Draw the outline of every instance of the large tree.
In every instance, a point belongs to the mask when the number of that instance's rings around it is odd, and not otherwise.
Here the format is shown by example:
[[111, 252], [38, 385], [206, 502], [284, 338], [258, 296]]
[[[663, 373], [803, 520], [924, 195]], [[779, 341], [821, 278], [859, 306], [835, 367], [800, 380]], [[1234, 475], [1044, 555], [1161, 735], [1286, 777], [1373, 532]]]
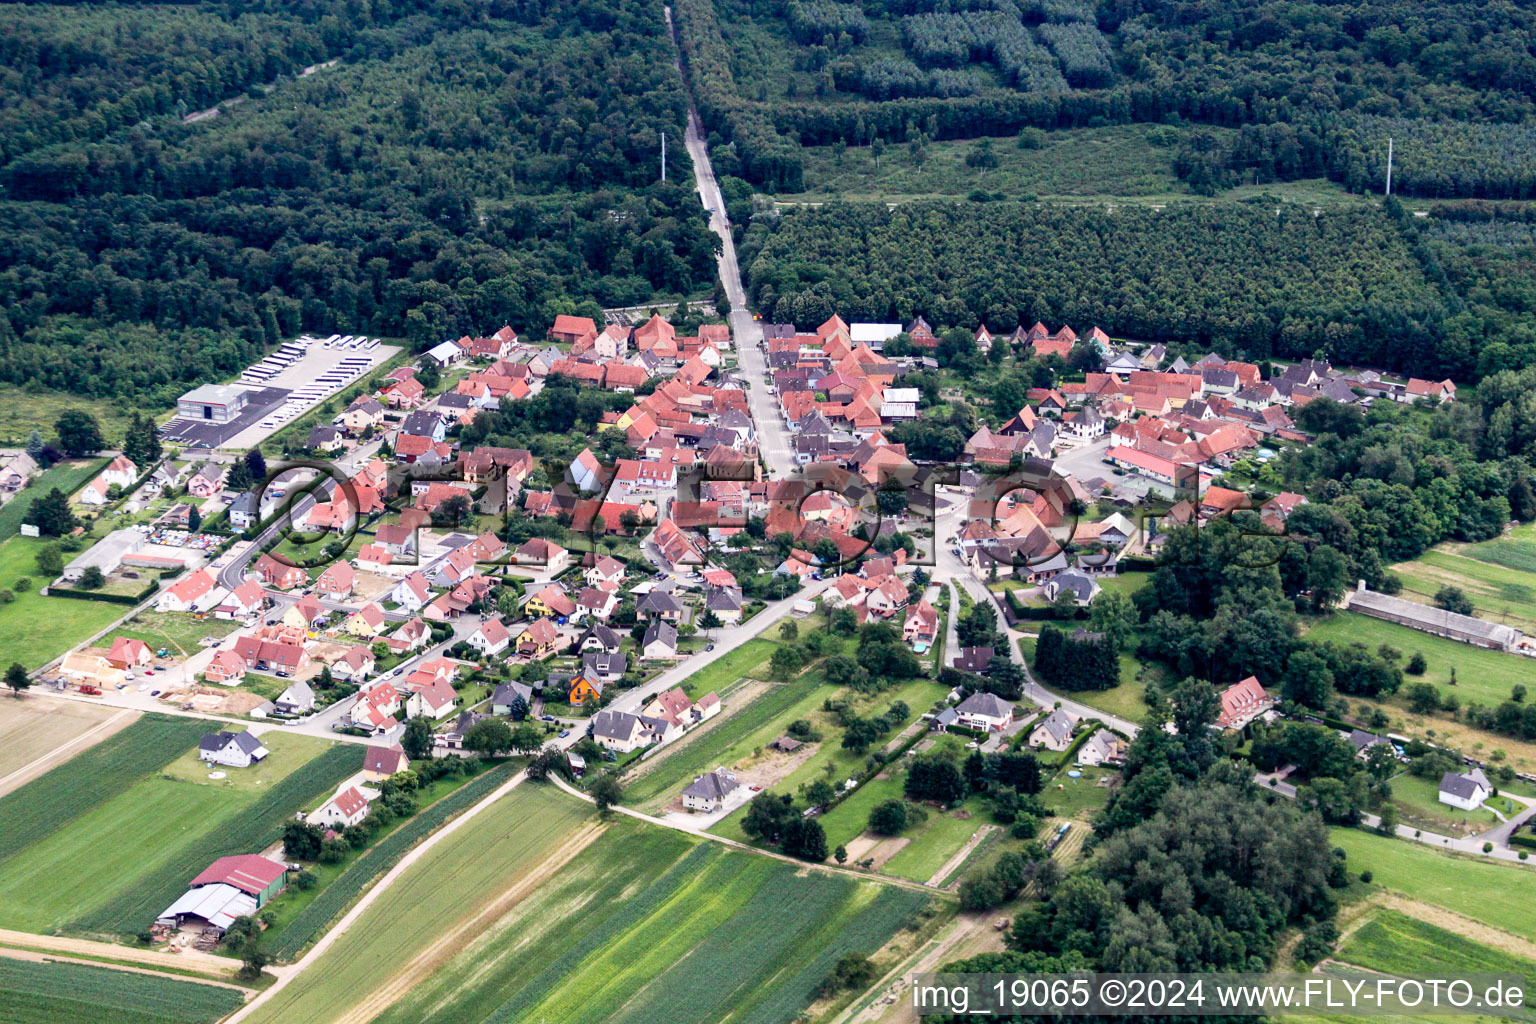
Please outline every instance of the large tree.
[[93, 415], [80, 409], [70, 409], [63, 412], [56, 421], [55, 428], [61, 450], [70, 457], [79, 457], [99, 451], [106, 446], [99, 424]]

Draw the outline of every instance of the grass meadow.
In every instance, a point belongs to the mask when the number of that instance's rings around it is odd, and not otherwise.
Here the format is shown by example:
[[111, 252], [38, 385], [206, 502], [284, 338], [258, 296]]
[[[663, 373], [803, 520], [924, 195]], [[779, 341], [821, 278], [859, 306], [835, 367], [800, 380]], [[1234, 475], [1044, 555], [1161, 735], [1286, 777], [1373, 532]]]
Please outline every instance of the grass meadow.
[[1350, 829], [1336, 828], [1331, 831], [1332, 843], [1348, 852], [1348, 867], [1352, 875], [1370, 869], [1374, 883], [1425, 903], [1447, 909], [1536, 942], [1536, 875], [1530, 868], [1439, 852], [1424, 845]]
[[[16, 600], [0, 605], [0, 648], [5, 666], [16, 660], [29, 669], [39, 668], [122, 617], [130, 608], [121, 604], [43, 595], [38, 591], [49, 582], [38, 573], [35, 554], [46, 540], [14, 536], [0, 544], [0, 589], [13, 591]], [[30, 580], [27, 590], [16, 590], [17, 581], [23, 578]]]

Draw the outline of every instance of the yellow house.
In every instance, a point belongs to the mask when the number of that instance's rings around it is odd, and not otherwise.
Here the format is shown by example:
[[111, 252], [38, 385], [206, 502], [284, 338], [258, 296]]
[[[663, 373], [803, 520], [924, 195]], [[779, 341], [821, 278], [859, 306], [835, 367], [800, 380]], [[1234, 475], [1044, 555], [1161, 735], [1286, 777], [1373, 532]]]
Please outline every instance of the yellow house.
[[387, 623], [382, 610], [376, 603], [371, 602], [347, 619], [345, 625], [346, 632], [357, 637], [370, 638], [379, 634]]

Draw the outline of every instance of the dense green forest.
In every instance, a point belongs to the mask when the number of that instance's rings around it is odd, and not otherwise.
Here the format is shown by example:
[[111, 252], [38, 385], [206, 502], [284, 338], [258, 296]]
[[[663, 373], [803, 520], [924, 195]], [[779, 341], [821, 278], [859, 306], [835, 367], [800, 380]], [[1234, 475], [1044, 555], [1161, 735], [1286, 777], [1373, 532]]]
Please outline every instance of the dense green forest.
[[849, 319], [906, 322], [921, 314], [936, 323], [970, 325], [984, 320], [994, 332], [1041, 320], [1147, 339], [1191, 340], [1252, 356], [1309, 356], [1321, 349], [1337, 362], [1409, 367], [1418, 375], [1459, 374], [1471, 369], [1477, 337], [1462, 337], [1458, 347], [1442, 328], [1450, 312], [1396, 216], [1369, 208], [1313, 212], [1262, 204], [1102, 209], [1038, 205], [915, 203], [891, 209], [881, 204], [839, 204], [790, 211], [774, 226], [753, 224], [742, 250], [751, 296], [768, 318], [811, 325], [835, 311]]
[[[418, 346], [508, 322], [537, 336], [557, 313], [581, 305], [628, 305], [708, 287], [716, 246], [689, 186], [682, 140], [687, 102], [660, 11], [642, 0], [586, 0], [576, 4], [375, 4], [360, 13], [353, 4], [7, 6], [0, 14], [8, 57], [0, 94], [7, 121], [0, 211], [0, 381], [165, 403], [193, 381], [228, 377], [274, 342], [305, 329], [403, 336]], [[671, 148], [672, 182], [659, 186], [659, 132], [666, 130]], [[182, 112], [243, 95], [216, 116], [187, 123]], [[309, 63], [339, 58], [341, 63], [297, 80], [286, 76]]]
[[1383, 0], [1241, 3], [1236, 0], [943, 0], [867, 0], [862, 4], [768, 0], [678, 0], [676, 5], [688, 67], [712, 140], [726, 161], [737, 160], [744, 177], [771, 190], [796, 191], [801, 186], [801, 146], [993, 136], [1030, 126], [1049, 129], [1133, 122], [1187, 122], [1256, 130], [1236, 146], [1213, 146], [1184, 164], [1201, 182], [1261, 182], [1324, 174], [1357, 190], [1384, 186], [1387, 137], [1398, 141], [1394, 188], [1410, 195], [1524, 198], [1536, 195], [1536, 10], [1497, 1]]

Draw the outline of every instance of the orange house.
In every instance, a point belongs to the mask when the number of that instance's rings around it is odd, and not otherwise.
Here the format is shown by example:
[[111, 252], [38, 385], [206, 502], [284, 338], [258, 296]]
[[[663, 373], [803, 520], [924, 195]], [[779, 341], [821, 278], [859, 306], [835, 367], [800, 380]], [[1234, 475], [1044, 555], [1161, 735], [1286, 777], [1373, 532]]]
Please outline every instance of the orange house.
[[581, 706], [589, 701], [596, 702], [601, 698], [601, 683], [590, 680], [583, 676], [577, 676], [571, 682], [571, 686], [567, 702], [573, 706]]

